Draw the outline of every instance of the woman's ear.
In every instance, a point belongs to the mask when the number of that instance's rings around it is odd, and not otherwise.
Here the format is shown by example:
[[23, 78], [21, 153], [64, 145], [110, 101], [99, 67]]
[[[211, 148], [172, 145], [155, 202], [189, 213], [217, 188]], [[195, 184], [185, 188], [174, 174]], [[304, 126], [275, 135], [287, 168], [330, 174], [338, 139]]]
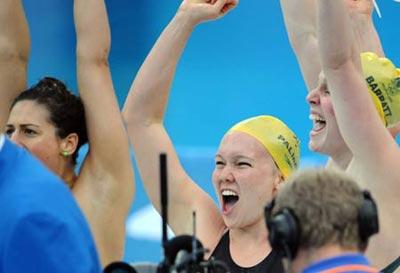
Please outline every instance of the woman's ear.
[[273, 196], [275, 197], [285, 181], [285, 179], [280, 170], [278, 168], [276, 174], [274, 181], [273, 182]]
[[66, 157], [72, 155], [76, 150], [78, 145], [79, 139], [78, 135], [75, 133], [71, 133], [66, 137], [61, 140], [60, 147], [60, 154]]

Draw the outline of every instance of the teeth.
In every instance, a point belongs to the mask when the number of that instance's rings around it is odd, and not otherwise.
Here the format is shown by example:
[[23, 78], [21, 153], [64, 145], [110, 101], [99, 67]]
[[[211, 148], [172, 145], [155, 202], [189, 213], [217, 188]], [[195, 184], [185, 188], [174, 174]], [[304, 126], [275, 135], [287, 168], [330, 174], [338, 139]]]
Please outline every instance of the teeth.
[[326, 120], [320, 116], [315, 114], [310, 114], [309, 116], [310, 120], [317, 122], [326, 122]]
[[223, 190], [222, 193], [223, 196], [236, 196], [238, 195], [234, 192], [230, 190]]

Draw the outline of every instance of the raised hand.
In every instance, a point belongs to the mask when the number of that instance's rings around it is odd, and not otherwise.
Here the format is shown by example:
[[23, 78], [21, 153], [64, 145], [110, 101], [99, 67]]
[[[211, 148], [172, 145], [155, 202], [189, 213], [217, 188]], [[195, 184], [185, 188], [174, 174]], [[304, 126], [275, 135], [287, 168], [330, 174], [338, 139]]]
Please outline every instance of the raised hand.
[[374, 9], [374, 5], [372, 0], [345, 0], [345, 2], [351, 15], [355, 14], [362, 15], [366, 15], [371, 16], [372, 13]]
[[214, 20], [222, 17], [226, 14], [231, 10], [237, 6], [239, 0], [184, 0], [179, 8], [179, 12], [189, 15], [190, 22], [195, 25], [205, 21]]
[[373, 52], [382, 57], [385, 55], [381, 44], [380, 39], [377, 33], [372, 20], [372, 13], [374, 9], [374, 4], [373, 0], [344, 0], [345, 4], [349, 13], [351, 20], [351, 24], [353, 28], [355, 36], [355, 39], [359, 48], [361, 52], [369, 51]]

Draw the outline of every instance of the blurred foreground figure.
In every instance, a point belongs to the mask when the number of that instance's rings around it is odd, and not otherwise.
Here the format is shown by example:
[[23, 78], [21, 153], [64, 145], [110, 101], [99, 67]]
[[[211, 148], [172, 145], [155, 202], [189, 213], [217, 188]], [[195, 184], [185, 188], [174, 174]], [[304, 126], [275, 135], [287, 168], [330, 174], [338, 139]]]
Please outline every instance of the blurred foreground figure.
[[353, 180], [342, 173], [320, 169], [322, 170], [311, 170], [300, 172], [292, 176], [282, 188], [275, 199], [267, 206], [265, 212], [266, 220], [269, 231], [269, 240], [273, 248], [280, 252], [288, 261], [289, 272], [301, 273], [324, 272], [379, 272], [370, 266], [368, 260], [363, 254], [368, 244], [369, 237], [379, 231], [379, 225], [376, 205], [368, 191], [363, 191]]

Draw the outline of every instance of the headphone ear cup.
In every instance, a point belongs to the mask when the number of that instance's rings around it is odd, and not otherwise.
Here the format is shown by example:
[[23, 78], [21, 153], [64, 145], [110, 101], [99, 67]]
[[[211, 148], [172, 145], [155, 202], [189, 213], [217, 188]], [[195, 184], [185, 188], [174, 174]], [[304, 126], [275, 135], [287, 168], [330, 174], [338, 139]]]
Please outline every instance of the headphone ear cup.
[[358, 218], [359, 232], [361, 240], [365, 242], [371, 236], [379, 232], [379, 225], [378, 212], [376, 204], [370, 193], [367, 191], [363, 191], [363, 202], [359, 210], [358, 214]]
[[291, 209], [285, 208], [280, 212], [272, 217], [271, 216], [272, 207], [267, 206], [265, 210], [266, 220], [269, 233], [268, 238], [270, 242], [272, 248], [280, 253], [284, 257], [291, 259], [295, 258], [299, 244], [300, 235], [300, 231], [297, 218]]
[[[173, 263], [175, 261], [179, 251], [184, 250], [189, 253], [193, 252], [192, 246], [194, 238], [195, 239], [197, 243], [198, 248], [202, 250], [203, 246], [202, 243], [196, 238], [190, 235], [180, 235], [168, 240], [164, 246], [166, 254], [171, 262]], [[197, 256], [198, 261], [202, 261], [204, 258], [204, 253], [202, 252], [198, 252], [196, 258]]]

